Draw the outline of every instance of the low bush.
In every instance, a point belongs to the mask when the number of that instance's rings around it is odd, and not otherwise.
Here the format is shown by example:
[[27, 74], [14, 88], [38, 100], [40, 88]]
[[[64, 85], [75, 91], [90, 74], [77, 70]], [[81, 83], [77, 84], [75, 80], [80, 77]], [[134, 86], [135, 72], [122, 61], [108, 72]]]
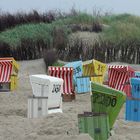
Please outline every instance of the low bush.
[[53, 64], [57, 62], [58, 58], [57, 53], [55, 49], [49, 49], [51, 50], [46, 50], [45, 49], [44, 54], [43, 58], [44, 56], [44, 61], [46, 65], [46, 71], [48, 67], [48, 66], [52, 66]]

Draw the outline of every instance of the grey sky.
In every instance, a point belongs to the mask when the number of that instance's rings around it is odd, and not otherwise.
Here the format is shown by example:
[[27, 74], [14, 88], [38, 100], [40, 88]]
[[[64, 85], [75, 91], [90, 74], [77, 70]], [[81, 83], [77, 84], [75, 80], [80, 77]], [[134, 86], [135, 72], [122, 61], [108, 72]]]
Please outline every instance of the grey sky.
[[87, 12], [92, 13], [93, 9], [95, 8], [99, 10], [100, 8], [103, 13], [105, 11], [110, 12], [110, 11], [114, 13], [129, 13], [133, 14], [138, 15], [140, 16], [140, 0], [0, 0], [0, 9], [3, 11], [13, 12], [22, 11], [29, 11], [33, 9], [43, 12], [50, 10], [61, 9], [59, 10], [67, 12], [73, 7], [78, 10]]

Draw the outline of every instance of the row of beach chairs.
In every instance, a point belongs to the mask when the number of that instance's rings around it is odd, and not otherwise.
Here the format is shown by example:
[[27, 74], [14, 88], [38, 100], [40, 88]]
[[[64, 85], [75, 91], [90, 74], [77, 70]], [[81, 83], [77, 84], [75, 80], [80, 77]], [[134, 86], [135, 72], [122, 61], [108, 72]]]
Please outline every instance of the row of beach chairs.
[[[107, 65], [99, 61], [94, 59], [86, 61], [77, 61], [71, 62], [67, 64], [62, 67], [49, 66], [47, 75], [38, 74], [36, 75], [30, 75], [30, 81], [33, 93], [31, 97], [28, 98], [28, 112], [27, 114], [28, 118], [36, 118], [46, 116], [52, 113], [62, 113], [62, 107], [63, 101], [68, 102], [76, 99], [76, 95], [81, 94], [90, 93], [91, 101], [91, 112], [85, 112], [82, 114], [78, 114], [78, 125], [80, 133], [88, 133], [95, 140], [106, 140], [110, 137], [110, 132], [112, 129], [116, 119], [124, 103], [126, 102], [125, 119], [131, 121], [140, 121], [140, 113], [139, 109], [140, 105], [140, 72], [136, 71], [131, 67], [127, 65]], [[0, 58], [0, 91], [11, 91], [17, 89], [17, 79], [19, 67], [14, 58]], [[105, 79], [106, 74], [109, 76]]]

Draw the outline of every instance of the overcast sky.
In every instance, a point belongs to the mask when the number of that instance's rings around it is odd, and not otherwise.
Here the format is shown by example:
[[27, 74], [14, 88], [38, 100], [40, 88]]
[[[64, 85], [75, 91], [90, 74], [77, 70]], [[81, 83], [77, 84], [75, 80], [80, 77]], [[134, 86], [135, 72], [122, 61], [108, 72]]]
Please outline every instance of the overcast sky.
[[31, 9], [35, 9], [41, 12], [45, 12], [49, 10], [60, 10], [66, 12], [67, 12], [73, 7], [78, 10], [83, 11], [85, 11], [92, 14], [93, 9], [95, 9], [95, 8], [99, 10], [99, 9], [103, 12], [122, 13], [129, 13], [133, 14], [138, 15], [140, 16], [140, 0], [0, 0], [0, 10], [3, 11], [14, 13], [18, 11], [25, 11], [27, 12], [33, 10]]

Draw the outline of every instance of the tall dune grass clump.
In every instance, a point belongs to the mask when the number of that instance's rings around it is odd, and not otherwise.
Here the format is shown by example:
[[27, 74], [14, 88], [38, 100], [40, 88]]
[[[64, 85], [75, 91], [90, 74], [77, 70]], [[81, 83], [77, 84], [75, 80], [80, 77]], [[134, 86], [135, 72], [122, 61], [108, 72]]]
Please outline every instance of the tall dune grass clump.
[[[55, 37], [54, 30], [57, 28], [61, 28], [59, 29], [63, 30], [63, 36], [65, 39], [70, 32], [70, 30], [64, 25], [60, 25], [56, 23], [52, 24], [39, 23], [41, 24], [32, 24], [19, 26], [11, 30], [8, 30], [0, 34], [0, 42], [3, 42], [9, 46], [10, 46], [10, 55], [15, 57], [18, 60], [24, 60], [35, 59], [43, 57], [43, 53], [44, 49], [49, 49], [53, 47], [55, 47], [58, 45], [54, 45]], [[5, 51], [5, 50], [2, 43], [0, 46], [0, 50], [1, 52]], [[59, 43], [58, 41], [57, 43]]]
[[112, 25], [112, 23], [120, 22], [123, 23], [132, 23], [136, 25], [140, 25], [140, 17], [138, 16], [133, 15], [125, 13], [126, 14], [113, 15], [115, 14], [107, 15], [108, 16], [105, 15], [100, 18], [100, 22], [104, 24], [111, 25]]
[[62, 21], [69, 26], [67, 27], [70, 27], [71, 28], [73, 32], [82, 31], [98, 32], [101, 32], [102, 30], [102, 24], [101, 26], [99, 19], [98, 21], [97, 17], [95, 17], [89, 14], [80, 12], [77, 12], [77, 14], [73, 16], [70, 16], [69, 18], [69, 16], [65, 19]]
[[14, 14], [6, 13], [1, 12], [0, 15], [0, 31], [4, 31], [4, 30], [12, 28], [18, 25], [33, 23], [38, 23], [42, 22], [47, 23], [52, 23], [52, 20], [53, 22], [56, 18], [56, 13], [52, 11], [51, 11], [44, 13], [39, 13], [38, 11], [34, 10], [28, 13], [22, 12], [18, 12]]
[[[51, 23], [52, 24], [41, 23], [31, 24], [27, 24], [15, 27], [15, 28], [1, 32], [0, 37], [0, 42], [3, 42], [9, 46], [10, 46], [9, 52], [10, 50], [10, 55], [15, 57], [18, 60], [24, 60], [35, 59], [43, 57], [43, 53], [42, 53], [44, 49], [56, 48], [56, 49], [61, 58], [62, 54], [62, 53], [59, 52], [65, 51], [67, 37], [71, 32], [71, 28], [68, 26], [72, 23], [73, 24], [80, 24], [86, 22], [86, 25], [88, 22], [88, 24], [92, 22], [92, 17], [86, 14], [79, 13], [81, 14], [77, 15], [68, 15], [68, 17], [58, 19], [58, 20]], [[0, 48], [1, 52], [5, 51], [2, 43], [0, 46]]]
[[99, 40], [100, 36], [100, 34], [91, 32], [76, 32], [78, 33], [74, 33], [70, 35], [67, 42], [67, 46], [65, 51], [63, 52], [61, 52], [63, 57], [61, 59], [65, 60], [66, 61], [72, 61], [81, 59], [84, 60], [91, 59], [95, 57], [95, 54], [93, 53], [93, 49], [95, 45]]
[[[137, 18], [137, 20], [132, 20], [131, 22], [118, 22], [112, 23], [112, 26], [103, 32], [103, 36], [102, 36], [104, 44], [101, 45], [106, 48], [106, 52], [105, 50], [107, 56], [106, 61], [110, 62], [113, 61], [119, 61], [131, 63], [140, 63], [140, 49], [139, 51], [140, 45], [140, 28], [139, 24], [140, 18]], [[126, 20], [128, 21], [130, 19]]]
[[[113, 18], [109, 25], [104, 28], [102, 28], [102, 33], [101, 31], [98, 38], [99, 39], [95, 38], [93, 43], [91, 44], [90, 45], [91, 40], [84, 42], [85, 38], [83, 39], [76, 38], [78, 39], [72, 39], [75, 41], [70, 41], [67, 48], [68, 50], [67, 58], [65, 55], [65, 58], [69, 60], [79, 59], [79, 53], [82, 57], [82, 59], [89, 59], [94, 58], [104, 62], [109, 62], [118, 61], [132, 63], [140, 63], [140, 25], [140, 18], [135, 16], [132, 16], [127, 14], [125, 15], [120, 15], [116, 17], [114, 16], [110, 18]], [[103, 17], [99, 19], [101, 25], [101, 22], [103, 25], [103, 19], [106, 17]]]
[[57, 11], [50, 11], [42, 13], [38, 12], [37, 10], [33, 10], [27, 13], [23, 12], [18, 12], [14, 14], [13, 14], [6, 12], [0, 12], [0, 32], [4, 31], [5, 30], [13, 28], [20, 25], [32, 23], [52, 23], [54, 21], [60, 20], [60, 19], [64, 20], [64, 24], [70, 24], [74, 23], [75, 24], [84, 23], [88, 24], [92, 22], [93, 20], [93, 16], [85, 13], [79, 12], [81, 11], [76, 11], [75, 9], [71, 9], [70, 13], [64, 13], [60, 11], [56, 10]]

